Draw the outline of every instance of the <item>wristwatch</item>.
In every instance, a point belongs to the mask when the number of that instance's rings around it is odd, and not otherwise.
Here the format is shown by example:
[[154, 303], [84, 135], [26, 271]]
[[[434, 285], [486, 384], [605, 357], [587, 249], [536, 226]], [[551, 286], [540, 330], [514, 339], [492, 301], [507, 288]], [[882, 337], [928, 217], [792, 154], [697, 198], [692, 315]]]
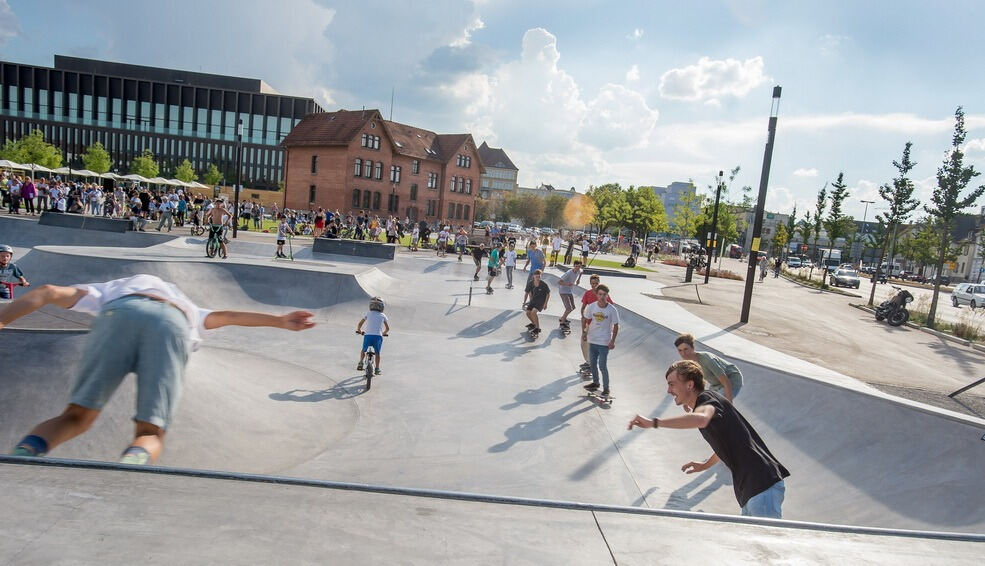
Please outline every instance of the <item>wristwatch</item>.
[[652, 420], [653, 424], [653, 428], [655, 429], [659, 428], [659, 419], [655, 417]]

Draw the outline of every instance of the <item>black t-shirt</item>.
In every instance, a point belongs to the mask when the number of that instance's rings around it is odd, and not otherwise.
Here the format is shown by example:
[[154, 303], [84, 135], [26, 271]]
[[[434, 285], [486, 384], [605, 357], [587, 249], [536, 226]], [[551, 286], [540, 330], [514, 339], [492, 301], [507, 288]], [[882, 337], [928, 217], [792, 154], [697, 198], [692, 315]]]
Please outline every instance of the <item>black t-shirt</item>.
[[698, 395], [695, 408], [705, 405], [713, 406], [715, 414], [707, 426], [698, 430], [719, 458], [732, 472], [734, 492], [740, 506], [744, 506], [750, 498], [764, 491], [790, 474], [787, 470], [772, 454], [754, 429], [726, 398], [712, 391], [704, 391]]
[[479, 247], [474, 247], [472, 250], [472, 255], [474, 260], [477, 264], [481, 262], [481, 259], [486, 253], [484, 249]]
[[527, 284], [525, 292], [530, 294], [529, 304], [535, 307], [543, 307], [548, 299], [551, 290], [545, 281], [541, 280], [539, 284], [535, 286], [532, 278]]

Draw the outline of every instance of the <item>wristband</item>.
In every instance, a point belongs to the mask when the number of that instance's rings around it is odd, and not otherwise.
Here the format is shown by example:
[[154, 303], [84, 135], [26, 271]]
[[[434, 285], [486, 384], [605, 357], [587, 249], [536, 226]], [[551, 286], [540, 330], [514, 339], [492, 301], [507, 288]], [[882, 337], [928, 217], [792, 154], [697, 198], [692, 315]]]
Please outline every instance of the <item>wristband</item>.
[[654, 418], [652, 419], [653, 423], [653, 427], [654, 429], [658, 429], [659, 427], [659, 420], [658, 418]]

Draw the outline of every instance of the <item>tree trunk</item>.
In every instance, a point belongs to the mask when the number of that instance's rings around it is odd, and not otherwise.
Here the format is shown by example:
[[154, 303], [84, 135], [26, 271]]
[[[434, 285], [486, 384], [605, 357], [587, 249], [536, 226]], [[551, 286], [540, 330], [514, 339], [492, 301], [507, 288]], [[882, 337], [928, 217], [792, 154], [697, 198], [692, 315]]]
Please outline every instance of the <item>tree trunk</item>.
[[[881, 268], [882, 258], [885, 257], [890, 238], [887, 230], [887, 236], [882, 247], [879, 258], [876, 263], [877, 266], [875, 272], [872, 282], [869, 299], [867, 304], [871, 307], [874, 305], [874, 295], [879, 276], [881, 273]], [[888, 268], [892, 271], [892, 258], [887, 258], [886, 262]]]
[[936, 271], [938, 275], [935, 279], [934, 291], [929, 312], [927, 318], [926, 326], [931, 329], [935, 328], [935, 321], [937, 305], [938, 305], [940, 285], [940, 275], [942, 271], [948, 247], [947, 242], [949, 236], [948, 231], [949, 227], [945, 224], [942, 235], [938, 259], [936, 265]]

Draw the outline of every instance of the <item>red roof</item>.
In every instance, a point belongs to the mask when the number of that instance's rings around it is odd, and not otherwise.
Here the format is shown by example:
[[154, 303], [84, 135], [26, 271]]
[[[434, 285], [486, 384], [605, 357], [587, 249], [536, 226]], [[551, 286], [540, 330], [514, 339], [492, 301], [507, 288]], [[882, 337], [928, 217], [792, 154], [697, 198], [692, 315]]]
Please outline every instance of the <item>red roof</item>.
[[382, 120], [380, 113], [375, 109], [355, 111], [340, 110], [336, 112], [315, 113], [306, 115], [292, 130], [282, 142], [283, 147], [302, 146], [348, 145], [370, 119]]

